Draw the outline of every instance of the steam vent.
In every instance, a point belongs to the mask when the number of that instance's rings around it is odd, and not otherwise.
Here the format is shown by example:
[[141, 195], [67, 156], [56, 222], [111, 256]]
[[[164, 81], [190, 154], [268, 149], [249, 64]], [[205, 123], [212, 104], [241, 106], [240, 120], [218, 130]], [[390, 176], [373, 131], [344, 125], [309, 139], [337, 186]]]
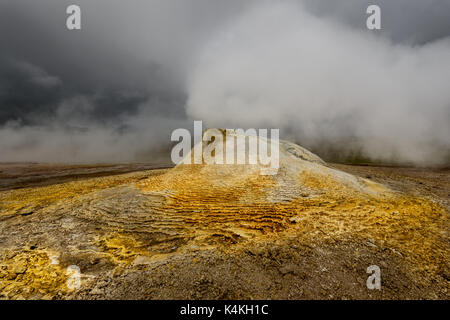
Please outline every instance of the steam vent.
[[[278, 172], [273, 175], [262, 175], [260, 165], [194, 164], [180, 164], [170, 169], [150, 170], [0, 191], [0, 291], [3, 298], [65, 299], [70, 298], [257, 298], [264, 294], [277, 298], [330, 296], [367, 297], [365, 270], [369, 265], [380, 263], [388, 290], [371, 293], [377, 297], [413, 297], [423, 293], [423, 287], [440, 286], [449, 274], [448, 258], [449, 253], [447, 208], [436, 201], [412, 195], [332, 167], [311, 152], [291, 142], [280, 141]], [[323, 277], [330, 277], [327, 285], [336, 287], [321, 288]], [[293, 279], [301, 279], [303, 285], [293, 287]]]

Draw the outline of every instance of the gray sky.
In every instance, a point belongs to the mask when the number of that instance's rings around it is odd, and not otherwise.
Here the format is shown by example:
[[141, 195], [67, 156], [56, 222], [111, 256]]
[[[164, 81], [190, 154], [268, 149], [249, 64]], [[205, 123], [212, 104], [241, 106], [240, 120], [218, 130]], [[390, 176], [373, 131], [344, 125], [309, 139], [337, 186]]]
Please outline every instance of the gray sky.
[[[362, 149], [363, 154], [374, 159], [440, 163], [448, 161], [450, 116], [450, 98], [442, 82], [450, 83], [449, 60], [450, 0], [341, 0], [266, 1], [216, 0], [114, 0], [78, 1], [52, 0], [0, 0], [0, 161], [65, 161], [72, 162], [153, 160], [148, 155], [168, 144], [171, 130], [181, 126], [191, 129], [193, 118], [215, 126], [280, 127], [282, 136], [306, 143], [308, 147], [319, 150], [318, 144], [344, 144], [343, 154]], [[80, 5], [82, 12], [82, 31], [68, 31], [65, 26], [66, 7], [74, 3]], [[378, 4], [382, 11], [382, 30], [374, 32], [365, 28], [367, 4]], [[371, 87], [385, 98], [369, 97]], [[339, 91], [331, 79], [341, 79]], [[424, 91], [423, 86], [436, 80], [436, 84]], [[236, 104], [224, 97], [231, 94]], [[333, 61], [335, 56], [342, 57], [341, 61]], [[366, 98], [372, 102], [361, 106]], [[321, 92], [318, 100], [313, 92]], [[362, 72], [367, 64], [373, 66]], [[364, 82], [366, 76], [373, 80]]]

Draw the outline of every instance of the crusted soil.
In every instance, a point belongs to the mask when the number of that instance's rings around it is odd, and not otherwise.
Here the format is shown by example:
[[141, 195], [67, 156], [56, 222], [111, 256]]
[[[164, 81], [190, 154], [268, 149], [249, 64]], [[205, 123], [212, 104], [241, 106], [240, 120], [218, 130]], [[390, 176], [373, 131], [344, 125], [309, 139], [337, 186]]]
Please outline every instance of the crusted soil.
[[[2, 167], [3, 188], [0, 192], [0, 298], [5, 299], [449, 299], [450, 268], [449, 216], [450, 170], [369, 166], [329, 165], [321, 177], [314, 171], [304, 170], [295, 176], [284, 167], [276, 177], [252, 174], [252, 169], [221, 169], [198, 167], [147, 170], [125, 173], [117, 172], [117, 167], [90, 167], [94, 176], [79, 176], [80, 167], [46, 166], [43, 172], [33, 172], [34, 179], [26, 181], [18, 168], [8, 173], [8, 164]], [[370, 264], [381, 267], [382, 290], [368, 290], [366, 286], [367, 268]], [[357, 176], [354, 181], [349, 177], [338, 178], [344, 171]], [[74, 278], [74, 270], [79, 270], [79, 278]], [[336, 176], [333, 168], [340, 169]], [[13, 182], [21, 177], [20, 184]], [[123, 164], [120, 170], [128, 170]]]

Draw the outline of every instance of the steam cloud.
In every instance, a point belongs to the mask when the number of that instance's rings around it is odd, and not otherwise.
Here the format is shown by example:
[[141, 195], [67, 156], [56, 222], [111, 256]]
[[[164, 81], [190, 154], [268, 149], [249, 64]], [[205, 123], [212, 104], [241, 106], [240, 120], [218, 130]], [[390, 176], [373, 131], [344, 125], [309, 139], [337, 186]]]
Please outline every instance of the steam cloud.
[[[295, 140], [326, 157], [331, 149], [340, 156], [359, 154], [374, 160], [408, 162], [423, 165], [448, 163], [450, 152], [450, 39], [450, 5], [445, 1], [435, 0], [425, 4], [418, 0], [378, 1], [382, 9], [382, 31], [372, 32], [365, 29], [365, 9], [370, 1], [259, 1], [157, 0], [149, 1], [77, 1], [82, 9], [82, 31], [70, 32], [65, 29], [65, 9], [72, 1], [43, 0], [31, 3], [24, 0], [5, 0], [0, 8], [0, 161], [97, 162], [159, 161], [159, 154], [170, 155], [170, 132], [177, 127], [192, 128], [192, 120], [203, 120], [208, 127], [250, 128], [280, 128], [282, 138]], [[414, 17], [414, 21], [408, 22], [405, 17]], [[427, 15], [420, 14], [428, 7]]]
[[364, 31], [357, 31], [336, 21], [317, 18], [291, 2], [265, 4], [248, 13], [222, 30], [220, 35], [207, 45], [188, 82], [189, 88], [188, 115], [194, 118], [206, 119], [215, 126], [226, 124], [248, 127], [278, 127], [313, 147], [323, 141], [338, 144], [343, 153], [359, 149], [366, 157], [388, 161], [396, 160], [422, 164], [443, 162], [447, 160], [450, 141], [450, 62], [450, 39], [446, 38], [417, 47], [405, 44], [397, 44]]

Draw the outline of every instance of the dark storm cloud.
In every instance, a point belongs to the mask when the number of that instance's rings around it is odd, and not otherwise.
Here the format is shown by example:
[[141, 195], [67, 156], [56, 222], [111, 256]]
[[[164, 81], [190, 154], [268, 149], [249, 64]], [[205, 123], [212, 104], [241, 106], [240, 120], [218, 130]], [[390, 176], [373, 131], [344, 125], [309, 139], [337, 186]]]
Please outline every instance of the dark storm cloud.
[[[145, 1], [93, 0], [0, 0], [0, 161], [23, 160], [50, 161], [131, 161], [166, 143], [172, 129], [181, 126], [190, 128], [189, 116], [200, 116], [204, 121], [215, 120], [217, 116], [206, 111], [196, 114], [187, 114], [189, 100], [199, 92], [192, 92], [192, 79], [199, 74], [197, 66], [212, 42], [222, 38], [224, 34], [244, 16], [264, 5], [278, 3], [290, 5], [291, 1], [159, 0]], [[390, 39], [396, 43], [410, 43], [418, 46], [450, 36], [450, 6], [448, 1], [381, 0], [369, 2], [381, 5], [383, 29], [377, 36]], [[369, 1], [349, 0], [338, 1], [326, 0], [304, 0], [305, 8], [324, 21], [338, 20], [354, 30], [365, 32], [365, 10]], [[79, 4], [82, 10], [82, 31], [68, 31], [65, 26], [67, 5]], [[265, 37], [267, 49], [273, 40], [270, 34]], [[221, 85], [208, 77], [209, 86]], [[285, 132], [296, 131], [290, 126], [285, 126]], [[213, 104], [211, 112], [217, 109]]]
[[[245, 6], [237, 1], [227, 3], [220, 1], [135, 1], [76, 1], [82, 7], [82, 30], [69, 32], [66, 28], [66, 8], [74, 1], [45, 0], [35, 1], [17, 0], [7, 1], [0, 3], [0, 51], [2, 55], [0, 59], [2, 94], [0, 124], [12, 119], [32, 120], [37, 112], [46, 116], [55, 111], [63, 100], [79, 95], [92, 97], [96, 102], [92, 121], [114, 117], [124, 112], [135, 112], [139, 104], [146, 100], [158, 102], [152, 105], [157, 113], [183, 115], [183, 69], [201, 40], [221, 20]], [[21, 67], [23, 63], [61, 81], [58, 88], [45, 88], [30, 80], [31, 75]], [[167, 108], [162, 107], [166, 102]]]
[[[55, 112], [64, 100], [80, 95], [90, 97], [95, 103], [95, 110], [90, 110], [94, 120], [104, 120], [124, 113], [135, 112], [138, 104], [150, 97], [158, 96], [160, 100], [170, 101], [179, 96], [179, 89], [164, 72], [164, 67], [151, 59], [142, 61], [117, 43], [112, 34], [102, 33], [96, 29], [89, 31], [89, 6], [86, 5], [86, 31], [70, 32], [65, 28], [65, 9], [69, 2], [65, 1], [13, 1], [2, 3], [0, 14], [0, 23], [1, 51], [0, 66], [1, 70], [0, 79], [2, 86], [0, 122], [20, 119], [27, 122], [41, 119], [36, 115], [49, 116]], [[35, 72], [50, 79], [58, 79], [54, 85], [37, 82]], [[183, 111], [182, 105], [178, 110]]]
[[76, 2], [82, 9], [82, 31], [70, 31], [66, 29], [66, 8], [74, 1], [48, 0], [33, 1], [21, 0], [1, 0], [0, 5], [0, 99], [0, 161], [28, 160], [43, 161], [131, 161], [161, 145], [168, 145], [171, 130], [180, 126], [187, 126], [185, 111], [186, 93], [183, 82], [186, 75], [186, 69], [200, 44], [220, 23], [247, 6], [239, 1], [155, 1], [81, 0]]

